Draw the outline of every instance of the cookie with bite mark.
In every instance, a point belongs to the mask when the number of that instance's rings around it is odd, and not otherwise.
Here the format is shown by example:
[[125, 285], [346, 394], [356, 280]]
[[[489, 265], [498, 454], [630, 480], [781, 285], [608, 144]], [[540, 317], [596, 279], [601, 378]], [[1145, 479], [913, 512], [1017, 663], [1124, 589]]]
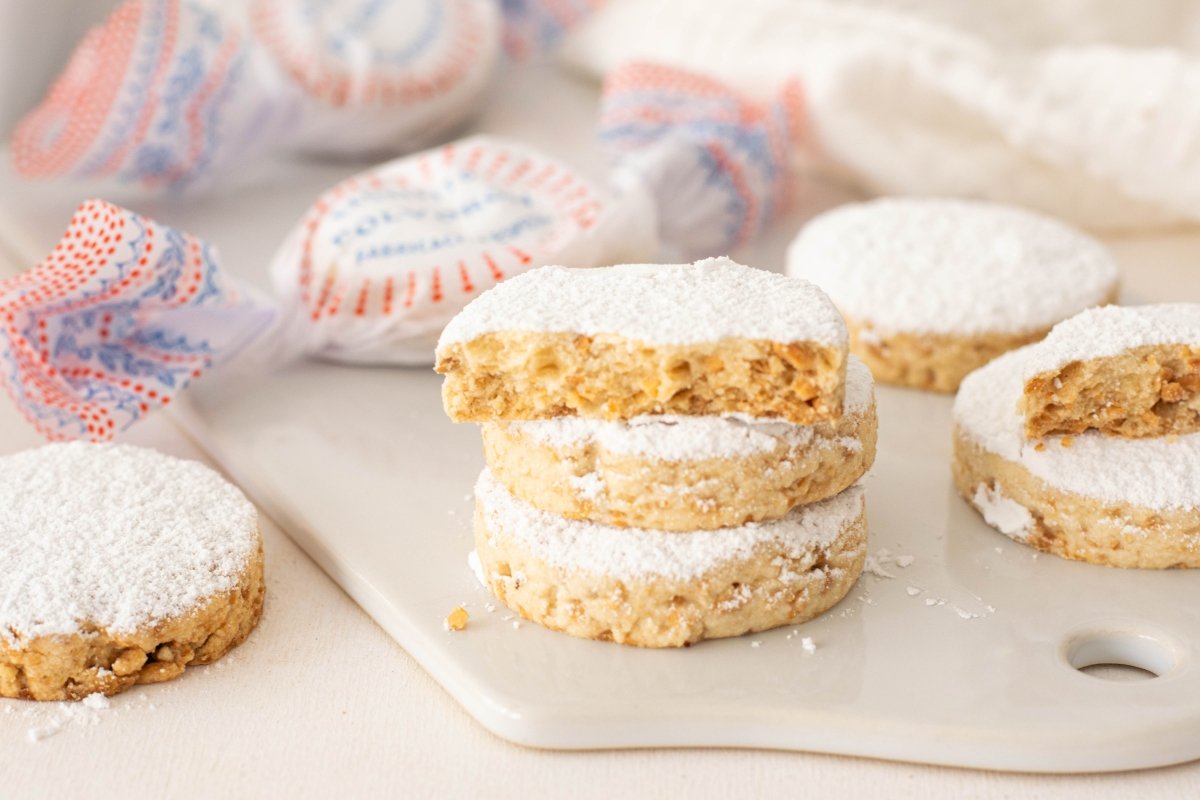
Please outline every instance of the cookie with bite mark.
[[966, 377], [955, 400], [953, 475], [958, 492], [979, 511], [988, 524], [1017, 541], [1066, 558], [1117, 567], [1156, 568], [1200, 567], [1200, 433], [1157, 438], [1120, 438], [1092, 430], [1081, 434], [1030, 439], [1024, 436], [1025, 419], [1017, 410], [1027, 373], [1038, 365], [1038, 344], [1006, 354]]
[[1021, 402], [1027, 438], [1037, 438], [1096, 430], [1112, 435], [1133, 438], [1200, 433], [1200, 304], [1181, 303], [1126, 307], [1112, 306], [1086, 311], [1056, 326], [1036, 350], [1036, 358], [1028, 365]]
[[623, 420], [649, 414], [710, 415], [735, 413], [755, 417], [772, 417], [803, 425], [837, 418], [841, 413], [848, 338], [843, 320], [825, 295], [812, 284], [717, 258], [684, 265], [627, 265], [589, 269], [543, 267], [505, 281], [474, 300], [447, 325], [437, 347], [436, 371], [444, 375], [443, 398], [446, 412], [455, 422], [544, 419], [570, 415], [607, 420]]

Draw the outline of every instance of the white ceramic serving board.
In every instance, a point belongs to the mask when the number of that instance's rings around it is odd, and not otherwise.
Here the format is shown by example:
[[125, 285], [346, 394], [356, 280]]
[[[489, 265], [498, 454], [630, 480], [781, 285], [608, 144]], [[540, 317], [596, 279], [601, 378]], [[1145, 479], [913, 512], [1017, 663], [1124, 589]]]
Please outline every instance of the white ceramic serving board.
[[[880, 455], [868, 482], [872, 553], [913, 556], [912, 565], [883, 564], [893, 578], [867, 574], [839, 607], [807, 625], [675, 651], [649, 651], [569, 638], [514, 619], [502, 608], [488, 611], [490, 599], [468, 570], [472, 484], [483, 463], [475, 426], [452, 426], [441, 413], [438, 377], [426, 369], [355, 368], [309, 362], [250, 378], [206, 377], [176, 412], [180, 422], [353, 598], [486, 727], [512, 741], [547, 748], [726, 746], [798, 749], [973, 767], [1054, 772], [1124, 770], [1200, 758], [1200, 573], [1121, 571], [1042, 557], [990, 530], [955, 494], [949, 480], [951, 399], [902, 390], [880, 389]], [[317, 192], [362, 165], [292, 167], [250, 189], [187, 203], [125, 203], [216, 242], [231, 270], [260, 285], [273, 248]], [[476, 128], [513, 134], [599, 174], [588, 136], [595, 89], [536, 70], [507, 80]], [[1114, 242], [1125, 267], [1127, 301], [1200, 298], [1200, 235]], [[4, 173], [0, 178], [0, 245], [30, 264], [51, 247], [79, 198], [78, 191], [25, 186]], [[742, 258], [761, 267], [780, 268], [784, 246], [807, 212], [846, 199], [843, 191], [813, 188], [802, 206]], [[1075, 670], [1075, 663], [1112, 661], [1147, 667], [1161, 677], [1131, 683], [1101, 679]], [[443, 631], [445, 614], [464, 602], [472, 617], [463, 634]], [[362, 681], [374, 680], [371, 664], [362, 664]], [[801, 637], [812, 637], [816, 652], [805, 653]]]

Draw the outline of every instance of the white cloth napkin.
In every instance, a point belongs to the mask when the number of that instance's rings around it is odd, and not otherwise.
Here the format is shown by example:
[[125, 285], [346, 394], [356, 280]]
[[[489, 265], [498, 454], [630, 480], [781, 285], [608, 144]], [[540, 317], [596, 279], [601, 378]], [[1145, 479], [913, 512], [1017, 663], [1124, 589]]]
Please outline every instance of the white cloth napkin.
[[789, 77], [801, 78], [811, 127], [810, 147], [819, 164], [848, 175], [873, 192], [971, 196], [1011, 202], [1043, 210], [1088, 227], [1110, 230], [1140, 230], [1200, 222], [1200, 3], [1176, 0], [1067, 0], [1053, 3], [914, 0], [613, 0], [570, 38], [563, 52], [571, 64], [601, 77], [629, 59], [651, 59], [703, 71], [753, 93]]

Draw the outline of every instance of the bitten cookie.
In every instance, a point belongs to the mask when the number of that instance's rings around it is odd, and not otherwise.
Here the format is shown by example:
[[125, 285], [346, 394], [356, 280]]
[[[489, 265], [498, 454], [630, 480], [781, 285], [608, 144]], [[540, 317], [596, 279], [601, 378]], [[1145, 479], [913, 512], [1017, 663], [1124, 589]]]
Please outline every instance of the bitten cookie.
[[613, 525], [676, 531], [707, 530], [784, 516], [793, 506], [816, 502], [837, 494], [856, 482], [874, 462], [877, 429], [872, 376], [863, 363], [852, 356], [847, 367], [844, 415], [836, 421], [805, 426], [746, 417], [644, 416], [628, 421], [605, 421], [576, 417], [483, 424], [482, 435], [488, 466], [495, 478], [516, 496], [543, 511]]
[[593, 269], [541, 268], [505, 281], [471, 302], [443, 331], [437, 350], [437, 372], [444, 374], [443, 396], [446, 413], [456, 422], [550, 418], [573, 414], [602, 419], [626, 419], [647, 414], [711, 415], [729, 413], [780, 418], [803, 425], [841, 414], [847, 343], [845, 324], [827, 296], [809, 283], [716, 258], [689, 265], [627, 265]]
[[571, 635], [648, 647], [687, 646], [703, 639], [733, 636], [809, 620], [840, 602], [860, 575], [867, 550], [864, 493], [858, 485], [820, 503], [795, 509], [781, 520], [713, 531], [674, 533], [570, 520], [538, 510], [513, 496], [485, 470], [476, 486], [475, 541], [484, 579], [495, 596], [523, 617]]
[[1200, 433], [1174, 437], [1129, 439], [1107, 436], [1096, 431], [1030, 442], [1023, 437], [1024, 419], [1017, 409], [1025, 376], [1041, 345], [1035, 345], [1006, 354], [965, 378], [955, 401], [954, 481], [960, 494], [978, 509], [988, 523], [1010, 537], [1044, 551], [1067, 558], [1121, 567], [1160, 568], [1200, 566]]
[[818, 283], [846, 317], [852, 351], [865, 361], [880, 382], [952, 393], [965, 375], [1006, 351], [1042, 338], [1054, 324], [1090, 307], [1116, 300], [1118, 272], [1115, 262], [1099, 242], [1051, 218], [1012, 207], [975, 201], [919, 198], [890, 198], [843, 206], [816, 217], [805, 226], [788, 250], [788, 273]]
[[264, 593], [262, 549], [255, 508], [240, 491], [206, 466], [135, 447], [75, 443], [54, 444], [0, 458], [0, 696], [42, 700], [75, 700], [96, 692], [112, 695], [139, 683], [154, 683], [178, 677], [189, 665], [210, 663], [244, 640], [260, 618]]
[[1022, 400], [1026, 436], [1032, 438], [1094, 430], [1131, 438], [1194, 433], [1200, 431], [1200, 304], [1163, 304], [1133, 307], [1114, 306], [1088, 310], [1056, 326], [1029, 358]]

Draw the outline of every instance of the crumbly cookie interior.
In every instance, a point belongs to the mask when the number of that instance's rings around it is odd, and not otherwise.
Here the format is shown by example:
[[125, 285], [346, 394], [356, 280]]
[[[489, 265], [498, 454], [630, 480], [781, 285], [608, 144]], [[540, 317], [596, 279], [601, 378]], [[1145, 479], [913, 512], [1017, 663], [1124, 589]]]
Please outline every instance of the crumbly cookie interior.
[[1175, 345], [1140, 346], [1113, 356], [1070, 362], [1059, 369], [1040, 373], [1026, 382], [1022, 400], [1025, 417], [1025, 435], [1029, 438], [1081, 433], [1087, 430], [1098, 430], [1110, 435], [1133, 438], [1188, 434], [1200, 431], [1200, 346]]
[[548, 418], [571, 414], [607, 419], [625, 419], [646, 414], [707, 414], [738, 413], [781, 418], [801, 425], [839, 416], [842, 409], [845, 354], [838, 349], [811, 343], [784, 344], [766, 340], [728, 339], [712, 343], [673, 345], [650, 344], [612, 334], [589, 336], [572, 333], [497, 332], [447, 346], [435, 369], [446, 376], [442, 394], [447, 414], [456, 422]]

